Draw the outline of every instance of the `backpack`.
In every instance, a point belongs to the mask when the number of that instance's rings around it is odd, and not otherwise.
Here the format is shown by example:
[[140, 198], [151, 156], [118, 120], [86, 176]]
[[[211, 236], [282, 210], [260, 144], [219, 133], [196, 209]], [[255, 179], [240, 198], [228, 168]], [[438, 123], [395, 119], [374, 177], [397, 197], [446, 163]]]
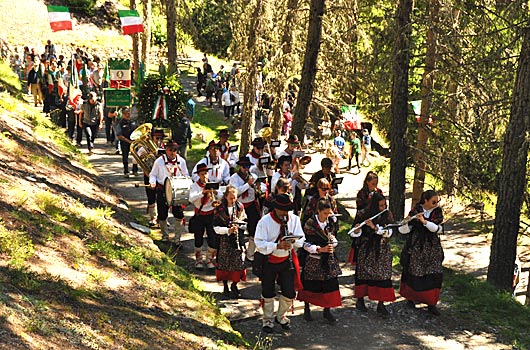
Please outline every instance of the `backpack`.
[[236, 96], [234, 94], [230, 93], [230, 100], [231, 102], [235, 102], [236, 100]]

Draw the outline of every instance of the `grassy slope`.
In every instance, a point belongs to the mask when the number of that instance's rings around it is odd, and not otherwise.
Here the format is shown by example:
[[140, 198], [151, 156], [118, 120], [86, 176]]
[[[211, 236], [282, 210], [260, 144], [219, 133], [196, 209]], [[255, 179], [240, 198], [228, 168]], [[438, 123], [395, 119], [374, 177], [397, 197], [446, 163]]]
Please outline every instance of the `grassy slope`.
[[[118, 198], [100, 182], [78, 150], [69, 143], [62, 132], [23, 102], [4, 92], [0, 94], [0, 221], [0, 329], [3, 335], [2, 345], [9, 349], [50, 348], [73, 349], [200, 349], [235, 348], [244, 344], [239, 334], [233, 331], [210, 297], [197, 289], [198, 281], [157, 250], [150, 239], [128, 228], [125, 224], [134, 219], [131, 214], [118, 208]], [[2, 76], [0, 85], [10, 78]]]

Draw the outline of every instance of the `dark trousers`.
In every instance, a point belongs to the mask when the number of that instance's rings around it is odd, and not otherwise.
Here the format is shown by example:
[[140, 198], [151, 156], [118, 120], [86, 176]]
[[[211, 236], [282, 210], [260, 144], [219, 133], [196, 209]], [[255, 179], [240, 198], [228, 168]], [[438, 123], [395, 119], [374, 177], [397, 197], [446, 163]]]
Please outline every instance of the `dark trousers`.
[[[149, 187], [145, 187], [146, 194], [148, 203], [148, 205], [152, 205], [156, 203], [156, 197], [157, 199], [156, 193], [156, 189], [153, 189]], [[144, 183], [145, 185], [149, 185], [149, 178], [144, 172]]]
[[177, 148], [178, 153], [181, 157], [186, 158], [187, 152], [187, 145], [185, 141], [184, 143], [180, 144], [179, 145]]
[[67, 129], [66, 133], [69, 139], [73, 140], [76, 127], [77, 124], [76, 121], [77, 116], [75, 115], [74, 110], [67, 110]]
[[82, 129], [84, 130], [85, 137], [87, 141], [87, 147], [89, 151], [93, 149], [94, 147], [94, 141], [97, 135], [98, 129], [99, 129], [99, 125], [97, 124], [93, 125], [89, 125], [89, 124], [84, 123], [81, 125], [83, 125]]
[[81, 128], [76, 121], [76, 141], [79, 145], [82, 141], [83, 135], [83, 129], [82, 125]]
[[197, 249], [203, 246], [204, 240], [204, 233], [206, 230], [207, 239], [207, 243], [208, 247], [212, 248], [217, 249], [218, 245], [218, 239], [217, 235], [214, 230], [213, 222], [214, 218], [214, 214], [213, 213], [209, 215], [198, 215], [198, 224], [196, 228], [196, 232], [193, 232], [194, 236], [194, 244]]
[[229, 119], [230, 115], [231, 115], [231, 111], [233, 107], [231, 106], [223, 106], [224, 115], [225, 119]]
[[250, 237], [254, 237], [255, 235], [257, 224], [260, 218], [260, 214], [258, 210], [256, 202], [253, 203], [253, 204], [245, 208], [245, 211], [248, 221], [247, 229]]
[[115, 139], [114, 129], [112, 128], [112, 124], [113, 118], [105, 117], [105, 128], [106, 138], [107, 142], [111, 142], [113, 143]]
[[276, 280], [280, 284], [282, 295], [292, 300], [295, 296], [294, 284], [295, 270], [290, 258], [285, 261], [278, 264], [266, 263], [263, 269], [263, 273], [261, 279], [262, 294], [264, 298], [272, 298], [276, 296], [275, 286]]
[[[165, 189], [162, 187], [156, 189], [156, 200], [158, 216], [159, 221], [167, 220], [169, 211], [169, 207], [166, 202]], [[184, 217], [183, 211], [181, 205], [172, 206], [172, 213], [174, 217], [178, 220], [182, 220]], [[213, 229], [213, 214], [212, 216], [212, 231]]]

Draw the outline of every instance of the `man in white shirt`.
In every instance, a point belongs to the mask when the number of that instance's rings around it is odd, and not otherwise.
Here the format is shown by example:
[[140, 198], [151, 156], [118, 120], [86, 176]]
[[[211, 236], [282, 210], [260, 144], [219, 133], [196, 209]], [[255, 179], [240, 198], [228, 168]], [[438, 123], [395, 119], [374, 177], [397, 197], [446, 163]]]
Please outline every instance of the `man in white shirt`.
[[268, 154], [264, 152], [265, 144], [266, 146], [266, 141], [261, 137], [256, 137], [250, 144], [254, 147], [253, 148], [247, 155], [252, 164], [254, 165], [258, 164], [259, 158], [264, 156], [268, 156]]
[[[276, 281], [281, 285], [281, 294], [275, 320], [285, 330], [290, 329], [290, 320], [285, 316], [292, 303], [295, 296], [295, 288], [301, 288], [299, 279], [300, 273], [294, 248], [302, 248], [305, 238], [299, 217], [290, 212], [295, 206], [288, 195], [282, 194], [275, 198], [273, 211], [263, 217], [258, 223], [256, 230], [255, 241], [257, 252], [264, 256], [264, 264], [262, 265], [261, 282], [263, 302], [263, 333], [272, 333], [274, 325], [274, 299], [276, 295], [275, 287]], [[290, 235], [296, 236], [289, 239], [282, 239]]]
[[254, 241], [254, 237], [257, 224], [261, 216], [260, 213], [260, 207], [256, 192], [257, 185], [261, 193], [266, 193], [266, 187], [263, 182], [257, 183], [255, 181], [256, 179], [250, 174], [249, 170], [252, 165], [248, 157], [245, 156], [240, 158], [237, 164], [239, 167], [239, 171], [232, 175], [229, 183], [238, 190], [238, 201], [243, 204], [248, 221], [247, 229], [249, 234], [249, 243], [247, 251], [247, 259], [252, 261], [253, 259], [255, 248]]
[[231, 146], [228, 140], [230, 135], [229, 131], [228, 129], [224, 129], [219, 132], [219, 140], [218, 145], [220, 145], [220, 157], [228, 162], [230, 169], [230, 173], [233, 174], [233, 170], [236, 166], [238, 159], [237, 151], [230, 152], [230, 148]]
[[[169, 143], [164, 146], [166, 154], [156, 159], [149, 175], [149, 183], [151, 188], [156, 190], [156, 196], [158, 219], [162, 235], [162, 240], [168, 240], [169, 236], [167, 220], [169, 208], [166, 197], [164, 184], [167, 178], [175, 176], [184, 176], [188, 177], [189, 173], [186, 164], [186, 160], [177, 154], [178, 144], [174, 143]], [[182, 207], [178, 205], [171, 206], [173, 215], [176, 219], [175, 228], [175, 235], [174, 240], [177, 244], [181, 244], [180, 240], [182, 232], [184, 215]]]
[[230, 180], [230, 169], [229, 165], [227, 161], [221, 158], [220, 154], [220, 150], [221, 146], [213, 140], [211, 140], [206, 149], [208, 152], [207, 156], [198, 161], [198, 162], [193, 169], [192, 173], [192, 179], [195, 183], [199, 178], [196, 171], [197, 169], [197, 165], [202, 163], [208, 165], [208, 178], [210, 182], [219, 182], [223, 186], [228, 184]]

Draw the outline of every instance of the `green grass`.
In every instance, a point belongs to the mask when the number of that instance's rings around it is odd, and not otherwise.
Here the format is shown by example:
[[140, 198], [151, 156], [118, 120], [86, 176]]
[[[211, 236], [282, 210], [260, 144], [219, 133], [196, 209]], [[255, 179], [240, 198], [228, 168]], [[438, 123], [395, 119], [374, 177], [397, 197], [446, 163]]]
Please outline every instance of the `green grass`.
[[489, 328], [494, 328], [498, 330], [502, 337], [511, 342], [515, 349], [525, 350], [530, 348], [530, 334], [527, 329], [530, 329], [530, 308], [522, 305], [512, 298], [510, 293], [499, 291], [485, 281], [479, 280], [471, 276], [446, 269], [444, 272], [444, 287], [449, 292], [447, 296], [451, 311], [457, 312], [459, 318], [477, 323]]
[[20, 91], [22, 87], [17, 75], [15, 74], [9, 65], [9, 63], [2, 61], [0, 61], [0, 83], [4, 84], [17, 91]]

